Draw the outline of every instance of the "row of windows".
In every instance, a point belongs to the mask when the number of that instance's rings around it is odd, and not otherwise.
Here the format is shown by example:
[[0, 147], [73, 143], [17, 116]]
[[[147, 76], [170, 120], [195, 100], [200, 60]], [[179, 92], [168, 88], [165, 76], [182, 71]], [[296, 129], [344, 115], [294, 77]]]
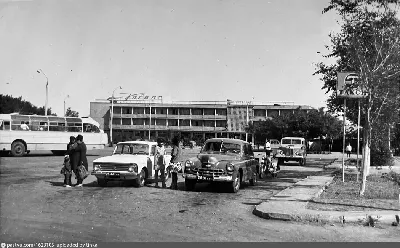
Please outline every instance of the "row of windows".
[[[222, 120], [216, 120], [218, 121], [210, 120], [187, 120], [169, 119], [168, 122], [168, 126], [196, 126], [215, 127], [213, 126], [220, 127], [225, 127], [226, 125], [226, 121]], [[149, 125], [149, 119], [139, 118], [113, 118], [113, 125]], [[151, 125], [167, 126], [167, 120], [165, 119], [152, 119], [151, 121]]]
[[[167, 114], [167, 110], [169, 115], [222, 115], [226, 115], [227, 113], [226, 109], [212, 109], [190, 108], [168, 108], [156, 107], [152, 107], [151, 110], [151, 114]], [[114, 107], [114, 114], [150, 114], [150, 107]]]
[[68, 123], [66, 127], [65, 122], [41, 122], [31, 121], [33, 122], [25, 121], [12, 121], [12, 123], [9, 121], [0, 121], [0, 130], [11, 130], [34, 131], [55, 131], [78, 132], [82, 132], [82, 130], [85, 132], [96, 132], [96, 133], [100, 132], [99, 128], [95, 125], [89, 124], [84, 123], [82, 127], [82, 123], [76, 123], [72, 122]]

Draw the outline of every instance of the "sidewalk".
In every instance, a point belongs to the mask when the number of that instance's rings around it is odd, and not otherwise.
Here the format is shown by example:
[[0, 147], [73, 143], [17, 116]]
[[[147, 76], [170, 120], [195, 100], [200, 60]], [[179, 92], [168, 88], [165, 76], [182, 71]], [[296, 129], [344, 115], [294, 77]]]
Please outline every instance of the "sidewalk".
[[[326, 186], [330, 184], [334, 177], [332, 176], [308, 176], [308, 177], [296, 183], [292, 186], [280, 192], [271, 198], [266, 202], [264, 202], [254, 208], [253, 214], [262, 218], [290, 221], [306, 221], [323, 223], [340, 224], [350, 223], [375, 226], [374, 225], [378, 223], [387, 226], [391, 226], [395, 223], [399, 224], [400, 211], [385, 211], [357, 212], [353, 211], [349, 212], [331, 211], [320, 211], [308, 209], [306, 208], [308, 201], [318, 197], [322, 193]], [[337, 159], [330, 165], [328, 167], [341, 167], [342, 163], [342, 159]]]

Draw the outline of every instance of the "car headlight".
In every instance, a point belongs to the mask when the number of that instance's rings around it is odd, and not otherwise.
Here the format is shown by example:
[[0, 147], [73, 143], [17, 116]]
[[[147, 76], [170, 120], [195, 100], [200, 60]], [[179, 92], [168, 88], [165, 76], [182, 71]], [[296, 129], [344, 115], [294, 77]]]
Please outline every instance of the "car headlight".
[[226, 166], [226, 169], [228, 172], [232, 172], [234, 169], [234, 167], [232, 163], [228, 163]]
[[189, 168], [188, 169], [192, 166], [193, 166], [193, 161], [187, 160], [185, 163], [185, 168]]
[[134, 164], [130, 166], [128, 170], [130, 172], [138, 172], [138, 168], [137, 164]]
[[98, 171], [101, 170], [101, 166], [98, 164], [94, 164], [93, 169], [94, 171]]
[[277, 153], [280, 153], [278, 154], [283, 155], [283, 151], [282, 150], [278, 150]]

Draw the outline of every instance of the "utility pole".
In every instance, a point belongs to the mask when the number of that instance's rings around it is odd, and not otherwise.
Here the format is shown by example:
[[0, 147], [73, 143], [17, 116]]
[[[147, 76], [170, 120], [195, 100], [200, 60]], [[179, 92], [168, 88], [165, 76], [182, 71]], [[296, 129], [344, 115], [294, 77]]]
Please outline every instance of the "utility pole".
[[48, 85], [49, 81], [47, 75], [41, 70], [43, 69], [39, 69], [38, 71], [37, 69], [37, 73], [41, 74], [39, 73], [41, 73], [45, 76], [47, 81], [46, 82], [46, 93], [45, 108], [45, 116], [47, 116], [47, 112], [48, 100]]
[[114, 99], [114, 95], [115, 89], [116, 91], [119, 87], [119, 89], [123, 89], [121, 88], [123, 87], [119, 86], [118, 87], [114, 89], [112, 94], [111, 109], [111, 113], [110, 128], [110, 134], [111, 146], [113, 146], [113, 129], [112, 131], [113, 125], [113, 107]]

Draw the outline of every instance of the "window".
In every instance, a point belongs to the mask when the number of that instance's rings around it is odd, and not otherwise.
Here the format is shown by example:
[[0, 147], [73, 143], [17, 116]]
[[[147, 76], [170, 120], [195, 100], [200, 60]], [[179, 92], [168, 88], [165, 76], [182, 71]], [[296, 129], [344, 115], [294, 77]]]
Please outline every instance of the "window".
[[134, 107], [132, 111], [133, 114], [144, 114], [144, 108], [138, 107]]
[[254, 112], [254, 116], [263, 117], [267, 116], [266, 115], [266, 110], [260, 109], [255, 109]]
[[179, 120], [180, 127], [181, 126], [190, 126], [190, 120], [186, 119], [182, 120]]
[[192, 109], [192, 115], [203, 115], [203, 113], [202, 109]]
[[179, 109], [177, 108], [169, 108], [168, 113], [170, 115], [178, 115], [179, 113]]
[[226, 109], [216, 109], [216, 114], [219, 115], [227, 115], [227, 113]]
[[190, 115], [190, 109], [188, 108], [182, 108], [180, 109], [179, 110], [179, 114], [182, 115]]
[[176, 119], [172, 119], [168, 120], [168, 126], [178, 126], [178, 120]]
[[156, 147], [154, 144], [151, 148], [151, 154], [149, 154], [154, 156], [156, 153]]
[[203, 121], [201, 120], [192, 120], [192, 126], [203, 126]]
[[122, 118], [122, 125], [131, 125], [131, 119], [129, 118]]
[[213, 109], [204, 109], [204, 115], [215, 115], [215, 110]]
[[122, 110], [122, 114], [131, 114], [132, 112], [132, 108], [130, 107], [123, 107]]
[[157, 109], [156, 113], [159, 114], [167, 114], [167, 108], [157, 108]]

